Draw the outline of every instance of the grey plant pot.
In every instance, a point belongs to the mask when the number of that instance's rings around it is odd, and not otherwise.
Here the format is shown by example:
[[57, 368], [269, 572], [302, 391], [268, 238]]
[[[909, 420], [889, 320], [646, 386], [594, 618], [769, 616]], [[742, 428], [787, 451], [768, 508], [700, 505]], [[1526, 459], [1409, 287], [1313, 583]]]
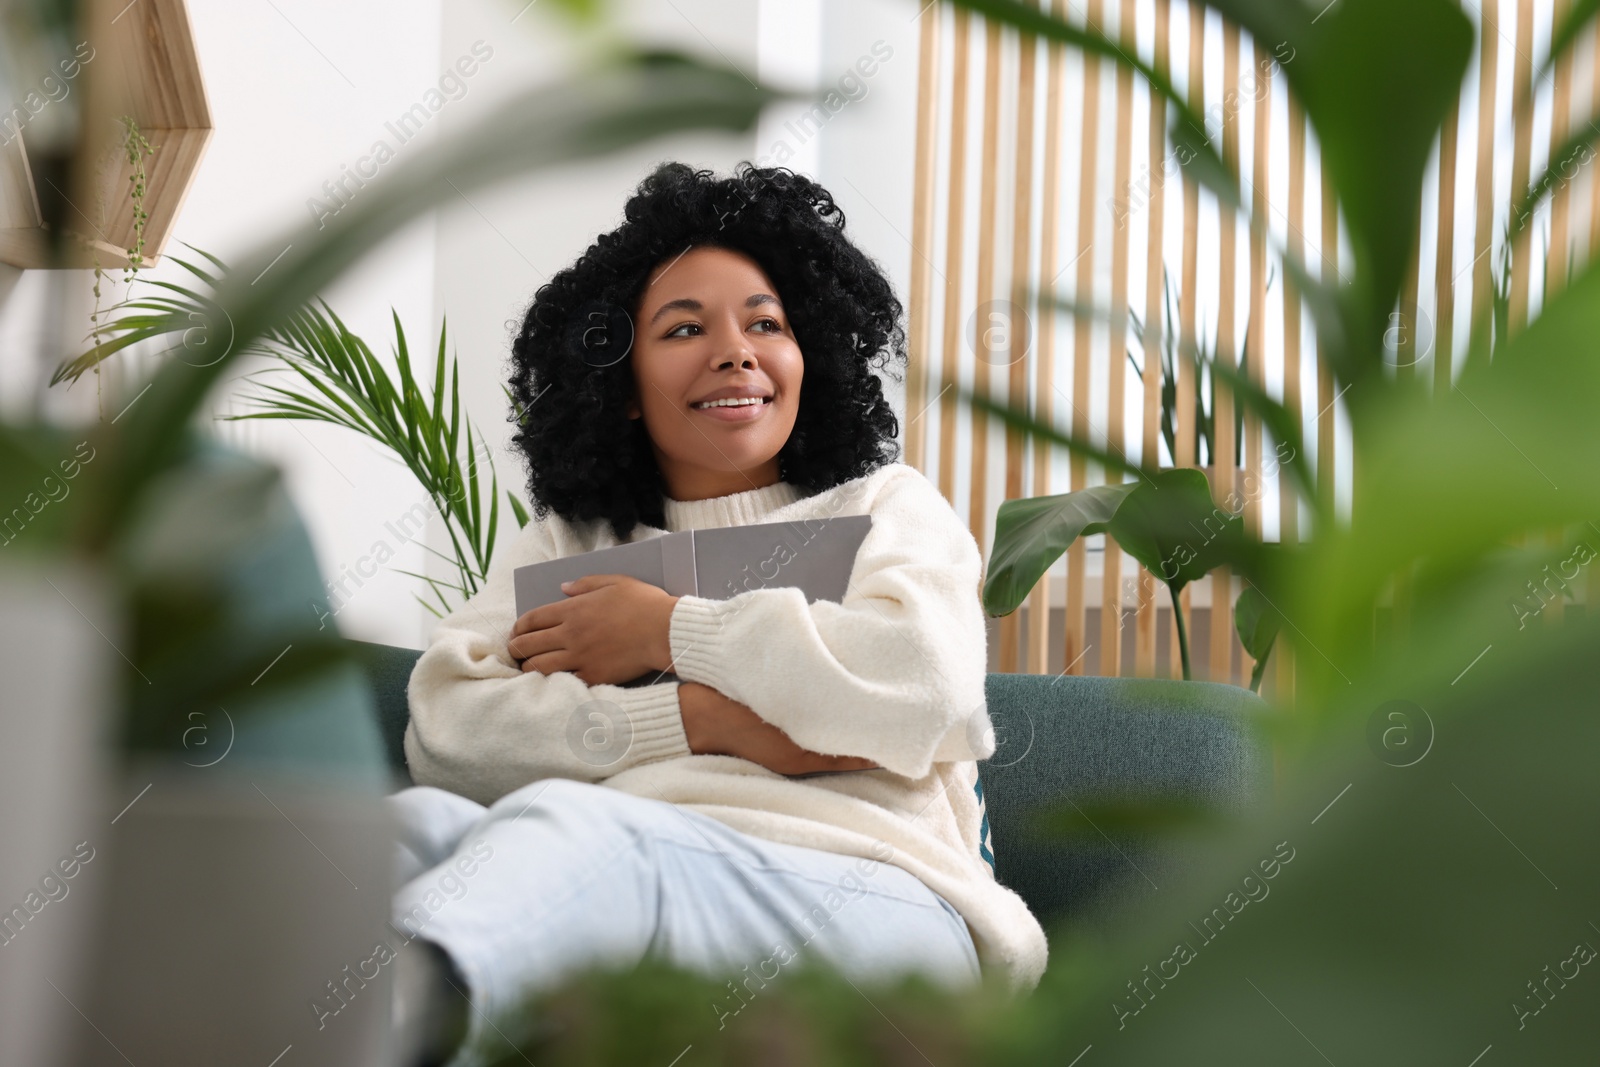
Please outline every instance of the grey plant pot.
[[198, 767], [172, 759], [129, 763], [120, 794], [140, 799], [120, 818], [101, 872], [113, 888], [98, 919], [95, 979], [83, 1011], [95, 1028], [81, 1027], [72, 1063], [83, 1065], [159, 1064], [165, 1067], [226, 1063], [387, 1067], [391, 966], [376, 961], [375, 946], [400, 940], [386, 927], [392, 890], [393, 834], [379, 793], [324, 774], [291, 773], [243, 761]]
[[22, 548], [10, 548], [12, 555], [0, 560], [0, 814], [0, 1065], [61, 1063], [64, 1045], [83, 1023], [75, 1008], [84, 1002], [88, 951], [104, 865], [95, 863], [110, 828], [103, 818], [104, 770], [102, 763], [104, 728], [115, 695], [118, 631], [104, 595], [106, 585], [98, 572], [80, 563], [22, 554]]

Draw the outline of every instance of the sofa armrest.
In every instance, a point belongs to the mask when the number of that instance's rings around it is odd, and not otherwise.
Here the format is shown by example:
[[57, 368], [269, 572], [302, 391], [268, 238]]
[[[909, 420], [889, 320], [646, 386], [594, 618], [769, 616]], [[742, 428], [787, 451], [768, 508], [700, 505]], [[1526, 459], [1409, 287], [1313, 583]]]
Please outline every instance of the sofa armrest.
[[404, 781], [410, 781], [404, 750], [404, 736], [409, 718], [407, 690], [411, 673], [422, 652], [418, 650], [352, 640], [348, 642], [362, 663], [373, 692], [380, 732], [382, 736], [389, 768]]
[[1143, 802], [1167, 801], [1216, 815], [1238, 813], [1259, 800], [1268, 781], [1266, 747], [1256, 728], [1266, 715], [1268, 706], [1249, 690], [1224, 684], [1162, 680], [990, 673], [985, 687], [998, 750], [980, 764], [998, 880], [1019, 893], [1043, 923], [1062, 916], [1087, 921], [1182, 878], [1191, 867], [1182, 847], [1152, 832], [1111, 826], [1092, 827], [1070, 838], [1047, 835], [1038, 824], [1049, 809], [1072, 811], [1110, 797]]

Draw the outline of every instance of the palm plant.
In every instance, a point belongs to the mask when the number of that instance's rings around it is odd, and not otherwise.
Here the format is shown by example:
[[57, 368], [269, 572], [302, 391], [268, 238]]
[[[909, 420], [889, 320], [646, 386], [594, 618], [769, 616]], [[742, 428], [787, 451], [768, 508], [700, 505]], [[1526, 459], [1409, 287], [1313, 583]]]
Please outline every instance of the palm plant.
[[[1161, 372], [1159, 429], [1169, 457], [1177, 458], [1177, 386], [1180, 361], [1189, 359], [1198, 372], [1189, 422], [1196, 465], [1204, 466], [1216, 463], [1215, 408], [1216, 386], [1211, 380], [1211, 368], [1218, 363], [1219, 346], [1216, 337], [1191, 343], [1183, 342], [1178, 309], [1179, 295], [1170, 273], [1163, 267], [1163, 321], [1157, 331], [1148, 332], [1141, 316], [1131, 308], [1127, 311], [1132, 333], [1147, 360], [1153, 354], [1160, 360]], [[1243, 408], [1234, 408], [1234, 467], [1243, 465]], [[1249, 374], [1251, 319], [1245, 322], [1237, 367], [1240, 374]], [[1125, 355], [1137, 378], [1143, 378], [1143, 368], [1131, 345]], [[1073, 314], [1088, 310], [1057, 301], [1056, 306]], [[1271, 291], [1276, 272], [1270, 269], [1264, 290]]]
[[[396, 370], [394, 375], [324, 302], [292, 312], [240, 349], [241, 354], [267, 356], [275, 361], [268, 374], [293, 373], [305, 387], [296, 389], [262, 382], [261, 410], [224, 419], [304, 419], [342, 427], [363, 435], [393, 452], [416, 478], [443, 521], [454, 556], [423, 547], [456, 568], [457, 581], [449, 582], [395, 568], [426, 583], [438, 600], [439, 609], [419, 594], [418, 601], [437, 617], [453, 609], [441, 588], [451, 588], [463, 601], [475, 593], [488, 571], [498, 528], [501, 494], [490, 449], [461, 409], [458, 366], [454, 357], [446, 361], [447, 327], [441, 324], [431, 390], [417, 382], [403, 326], [393, 310]], [[176, 256], [168, 256], [205, 286], [204, 293], [168, 281], [149, 282], [166, 293], [121, 301], [108, 310], [109, 321], [97, 325], [95, 335], [108, 337], [58, 367], [50, 382], [73, 381], [122, 349], [138, 343], [181, 342], [195, 321], [201, 321], [226, 265], [214, 255], [195, 249], [219, 274]], [[520, 528], [529, 520], [527, 506], [509, 489], [503, 494]], [[479, 477], [480, 458], [488, 469], [486, 481]]]
[[[1510, 337], [1511, 293], [1515, 265], [1513, 261], [1514, 229], [1508, 224], [1497, 259], [1489, 271], [1489, 294], [1485, 321], [1472, 324], [1479, 333], [1476, 342], [1486, 347], [1491, 359], [1503, 349]], [[1531, 271], [1528, 298], [1532, 306], [1543, 307], [1550, 274], [1547, 269], [1535, 275]], [[1574, 251], [1570, 248], [1566, 251], [1565, 275], [1571, 277], [1579, 268]], [[1544, 247], [1535, 255], [1548, 263], [1548, 231], [1538, 235]]]

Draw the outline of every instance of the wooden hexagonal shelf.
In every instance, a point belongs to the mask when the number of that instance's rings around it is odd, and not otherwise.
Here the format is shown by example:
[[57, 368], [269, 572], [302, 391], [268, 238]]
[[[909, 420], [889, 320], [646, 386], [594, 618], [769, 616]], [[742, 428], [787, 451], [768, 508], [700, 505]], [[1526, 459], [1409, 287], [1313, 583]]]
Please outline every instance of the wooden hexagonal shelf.
[[127, 153], [127, 128], [120, 118], [132, 117], [138, 131], [155, 149], [141, 157], [145, 171], [143, 267], [157, 263], [199, 166], [212, 126], [185, 0], [82, 0], [82, 41], [51, 76], [70, 93], [79, 93], [85, 143], [71, 186], [64, 261], [52, 264], [36, 181], [47, 180], [29, 163], [28, 122], [44, 107], [63, 107], [56, 87], [44, 85], [25, 95], [10, 114], [0, 113], [0, 137], [10, 138], [0, 149], [0, 261], [24, 268], [99, 266], [106, 269], [126, 267], [137, 236], [131, 179], [136, 170]]

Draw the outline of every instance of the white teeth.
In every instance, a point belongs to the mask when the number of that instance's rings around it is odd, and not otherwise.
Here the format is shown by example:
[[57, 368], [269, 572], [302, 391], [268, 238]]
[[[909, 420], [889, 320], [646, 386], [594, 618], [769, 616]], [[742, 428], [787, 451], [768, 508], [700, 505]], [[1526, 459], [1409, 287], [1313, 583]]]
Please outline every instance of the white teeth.
[[765, 403], [764, 398], [730, 398], [692, 405], [697, 409], [704, 409], [712, 407], [724, 407], [757, 405]]

